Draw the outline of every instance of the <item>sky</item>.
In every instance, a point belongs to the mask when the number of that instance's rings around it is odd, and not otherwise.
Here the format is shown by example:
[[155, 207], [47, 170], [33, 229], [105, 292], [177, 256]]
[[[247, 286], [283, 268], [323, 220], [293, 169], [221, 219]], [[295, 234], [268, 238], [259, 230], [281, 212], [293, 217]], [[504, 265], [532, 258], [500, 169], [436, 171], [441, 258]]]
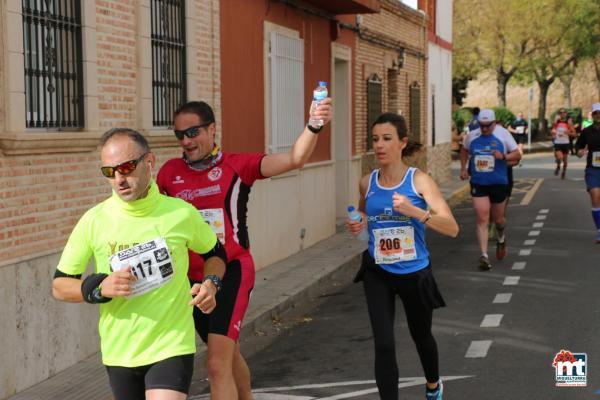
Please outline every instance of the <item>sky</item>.
[[417, 4], [418, 0], [401, 0], [403, 3], [415, 9], [417, 9], [418, 5]]

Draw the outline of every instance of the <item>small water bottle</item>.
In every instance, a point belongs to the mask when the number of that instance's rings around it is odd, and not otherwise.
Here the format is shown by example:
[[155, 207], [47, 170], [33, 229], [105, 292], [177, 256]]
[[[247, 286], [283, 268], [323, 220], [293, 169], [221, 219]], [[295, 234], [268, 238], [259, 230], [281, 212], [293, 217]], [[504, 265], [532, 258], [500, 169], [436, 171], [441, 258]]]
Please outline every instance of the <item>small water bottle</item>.
[[[350, 205], [347, 208], [348, 214], [348, 218], [351, 220], [360, 222], [361, 220], [362, 222], [362, 217], [360, 213], [356, 210], [354, 206]], [[368, 241], [369, 238], [368, 233], [367, 227], [365, 227], [357, 236], [356, 234], [356, 238], [362, 241]]]
[[323, 120], [313, 116], [319, 103], [328, 96], [327, 83], [323, 81], [319, 81], [319, 85], [317, 87], [313, 92], [313, 100], [310, 107], [309, 125], [315, 128], [319, 128], [323, 126]]

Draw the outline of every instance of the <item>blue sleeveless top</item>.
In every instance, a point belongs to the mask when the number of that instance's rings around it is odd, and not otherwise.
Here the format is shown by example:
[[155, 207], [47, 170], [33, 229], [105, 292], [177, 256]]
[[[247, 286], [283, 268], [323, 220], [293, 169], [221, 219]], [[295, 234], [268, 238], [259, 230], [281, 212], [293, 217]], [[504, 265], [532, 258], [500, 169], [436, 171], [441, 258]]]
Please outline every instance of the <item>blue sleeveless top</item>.
[[378, 265], [386, 271], [397, 274], [408, 274], [427, 267], [429, 263], [429, 254], [425, 240], [425, 225], [416, 219], [408, 217], [399, 213], [393, 209], [393, 196], [395, 192], [405, 196], [417, 207], [427, 211], [427, 205], [423, 197], [418, 194], [414, 186], [414, 175], [417, 169], [411, 167], [407, 171], [401, 183], [394, 187], [389, 188], [380, 186], [378, 182], [379, 168], [371, 173], [365, 199], [365, 209], [368, 221], [369, 242], [368, 251]]

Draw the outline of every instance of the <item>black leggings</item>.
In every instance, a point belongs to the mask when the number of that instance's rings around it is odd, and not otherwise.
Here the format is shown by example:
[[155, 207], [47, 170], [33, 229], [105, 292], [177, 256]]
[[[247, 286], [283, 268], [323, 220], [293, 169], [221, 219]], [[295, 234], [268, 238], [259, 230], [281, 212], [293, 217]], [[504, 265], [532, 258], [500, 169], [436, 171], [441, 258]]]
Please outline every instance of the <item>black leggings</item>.
[[427, 381], [431, 383], [437, 382], [439, 378], [439, 370], [437, 345], [431, 331], [432, 323], [433, 308], [425, 304], [419, 292], [419, 286], [412, 273], [406, 276], [392, 274], [382, 270], [374, 270], [370, 268], [365, 270], [364, 281], [364, 287], [375, 344], [375, 377], [381, 400], [398, 399], [398, 383], [399, 375], [396, 357], [394, 331], [395, 301], [397, 295], [401, 298], [406, 314], [409, 330], [416, 347]]

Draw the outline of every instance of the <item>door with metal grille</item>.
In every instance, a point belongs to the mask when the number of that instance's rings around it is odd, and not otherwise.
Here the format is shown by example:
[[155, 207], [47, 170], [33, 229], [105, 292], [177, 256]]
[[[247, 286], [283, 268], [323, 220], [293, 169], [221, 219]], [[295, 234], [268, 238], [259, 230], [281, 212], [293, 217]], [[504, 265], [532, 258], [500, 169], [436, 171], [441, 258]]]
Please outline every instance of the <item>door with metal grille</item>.
[[366, 148], [368, 150], [372, 150], [373, 146], [372, 137], [372, 125], [382, 112], [382, 79], [376, 74], [372, 74], [367, 81], [367, 139]]
[[413, 82], [410, 87], [409, 91], [410, 113], [410, 130], [412, 138], [417, 141], [420, 141], [421, 131], [421, 90], [418, 82]]

